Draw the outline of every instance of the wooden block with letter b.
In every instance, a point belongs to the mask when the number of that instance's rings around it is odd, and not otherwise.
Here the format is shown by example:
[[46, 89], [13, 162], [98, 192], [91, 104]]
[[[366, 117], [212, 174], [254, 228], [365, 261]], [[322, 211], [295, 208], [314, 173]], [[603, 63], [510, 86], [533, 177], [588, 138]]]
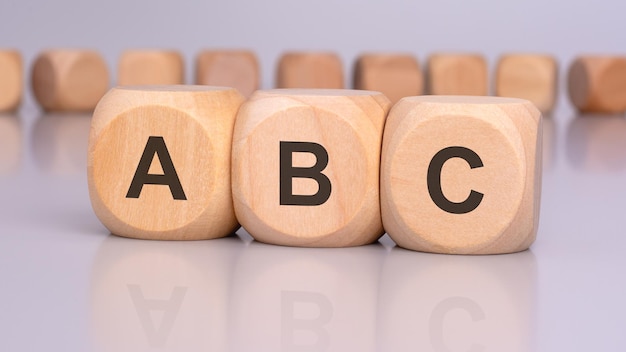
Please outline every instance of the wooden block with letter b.
[[428, 61], [427, 75], [428, 89], [428, 94], [439, 95], [488, 95], [488, 78], [487, 63], [483, 56], [475, 54], [442, 54], [431, 55]]
[[232, 132], [237, 111], [244, 98], [233, 88], [198, 86], [138, 86], [115, 88], [108, 92], [99, 103], [94, 113], [89, 143], [88, 176], [90, 196], [95, 213], [106, 227], [114, 234], [126, 237], [168, 240], [190, 240], [223, 237], [233, 232], [238, 226], [233, 209], [230, 182], [230, 163]]
[[234, 132], [232, 174], [234, 204], [237, 217], [244, 228], [257, 240], [272, 244], [296, 246], [327, 247], [355, 246], [370, 243], [378, 239], [383, 232], [380, 216], [379, 189], [380, 148], [385, 117], [390, 107], [389, 100], [379, 92], [348, 90], [295, 90], [280, 90], [258, 91], [240, 108]]
[[384, 228], [399, 246], [419, 251], [458, 254], [490, 254], [515, 252], [527, 249], [536, 238], [541, 188], [541, 114], [532, 103], [522, 99], [490, 97], [444, 96], [404, 97], [391, 111], [386, 124], [382, 152], [381, 181], [381, 206]]
[[118, 65], [118, 74], [117, 85], [175, 85], [184, 83], [184, 63], [182, 55], [178, 52], [173, 50], [126, 50], [120, 57]]

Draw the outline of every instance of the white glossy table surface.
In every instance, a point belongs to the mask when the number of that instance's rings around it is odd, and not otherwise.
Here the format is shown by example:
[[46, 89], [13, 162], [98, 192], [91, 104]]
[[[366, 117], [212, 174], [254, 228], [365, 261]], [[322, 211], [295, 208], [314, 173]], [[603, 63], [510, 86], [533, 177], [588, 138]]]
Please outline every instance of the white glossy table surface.
[[564, 102], [554, 116], [544, 119], [545, 152], [541, 217], [538, 237], [531, 250], [512, 255], [468, 257], [425, 254], [396, 248], [387, 236], [375, 245], [342, 249], [310, 249], [279, 247], [256, 243], [241, 229], [236, 237], [199, 242], [162, 242], [125, 239], [110, 235], [94, 215], [89, 202], [86, 180], [86, 150], [90, 115], [43, 115], [33, 107], [25, 107], [19, 115], [0, 117], [0, 351], [201, 351], [616, 351], [626, 349], [626, 255], [626, 118], [622, 117], [579, 117]]

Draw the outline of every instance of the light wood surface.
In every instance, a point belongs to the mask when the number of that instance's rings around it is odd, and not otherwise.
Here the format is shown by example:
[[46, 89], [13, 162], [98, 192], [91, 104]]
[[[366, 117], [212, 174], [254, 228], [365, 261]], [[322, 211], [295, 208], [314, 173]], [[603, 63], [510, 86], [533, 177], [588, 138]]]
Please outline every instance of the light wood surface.
[[[233, 88], [201, 86], [140, 86], [114, 88], [105, 95], [94, 112], [89, 143], [88, 176], [90, 196], [95, 213], [104, 225], [114, 234], [126, 237], [167, 240], [190, 240], [222, 237], [231, 233], [238, 227], [232, 205], [230, 171], [232, 133], [236, 114], [244, 98]], [[160, 183], [150, 184], [148, 178], [159, 179]], [[151, 148], [156, 145], [166, 149], [158, 152]], [[137, 180], [141, 187], [137, 190]]]
[[[240, 108], [234, 132], [232, 173], [233, 195], [237, 217], [242, 225], [256, 240], [279, 245], [321, 247], [338, 247], [362, 245], [375, 241], [383, 232], [380, 216], [379, 183], [380, 149], [385, 118], [390, 106], [389, 100], [379, 92], [348, 90], [271, 90], [257, 92]], [[319, 172], [313, 172], [321, 181], [312, 177], [281, 177], [282, 166], [311, 170], [322, 163], [321, 152], [290, 152], [281, 157], [285, 145], [280, 142], [296, 142], [317, 143], [327, 152], [328, 162]], [[324, 177], [330, 183], [330, 191], [320, 204], [298, 205], [283, 201], [280, 188], [292, 180], [291, 195], [306, 196], [320, 195], [324, 190]]]
[[414, 56], [407, 54], [378, 54], [373, 53], [360, 55], [355, 64], [354, 75], [354, 88], [368, 90], [379, 91], [386, 95], [390, 100], [392, 104], [397, 103], [402, 97], [421, 95], [423, 92], [423, 75], [421, 71], [417, 60]]
[[568, 80], [568, 90], [570, 99], [575, 107], [582, 112], [607, 113], [620, 113], [626, 111], [626, 57], [616, 56], [582, 56], [574, 60], [569, 69]]
[[248, 98], [259, 86], [260, 77], [258, 60], [255, 54], [250, 51], [218, 50], [206, 50], [199, 53], [196, 59], [196, 84], [204, 85], [232, 87], [238, 89], [241, 94]]
[[547, 55], [525, 54], [511, 54], [500, 57], [496, 71], [495, 90], [497, 96], [519, 98], [528, 100], [534, 104], [543, 114], [547, 114], [552, 111], [556, 102], [558, 69], [556, 60], [551, 56]]
[[282, 55], [278, 62], [276, 88], [304, 88], [327, 89], [339, 89], [344, 88], [344, 81], [342, 64], [340, 59], [335, 53], [319, 52], [289, 52]]
[[483, 56], [476, 54], [453, 54], [441, 53], [430, 55], [428, 62], [427, 74], [428, 90], [429, 94], [438, 95], [488, 95], [488, 74], [486, 61]]
[[182, 55], [178, 52], [173, 50], [127, 50], [121, 54], [118, 64], [118, 70], [117, 85], [175, 85], [184, 83], [184, 63]]
[[23, 92], [23, 67], [21, 54], [15, 50], [0, 50], [0, 112], [8, 112], [15, 111], [20, 104]]
[[109, 73], [105, 61], [99, 53], [91, 50], [76, 50], [56, 49], [42, 52], [36, 59], [32, 69], [32, 88], [36, 99], [45, 111], [88, 111], [93, 110], [100, 99], [106, 92], [109, 87]]
[[490, 254], [516, 252], [527, 249], [536, 238], [541, 188], [541, 115], [531, 102], [520, 99], [489, 97], [423, 96], [404, 98], [391, 110], [386, 124], [382, 152], [381, 181], [381, 204], [383, 223], [388, 234], [402, 247], [419, 251], [455, 254]]

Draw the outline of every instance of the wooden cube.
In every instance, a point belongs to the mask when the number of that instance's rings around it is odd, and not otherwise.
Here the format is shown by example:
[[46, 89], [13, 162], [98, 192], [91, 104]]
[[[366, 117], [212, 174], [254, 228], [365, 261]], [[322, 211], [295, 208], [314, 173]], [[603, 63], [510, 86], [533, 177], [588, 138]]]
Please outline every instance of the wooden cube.
[[342, 65], [340, 58], [335, 53], [317, 52], [290, 52], [285, 54], [280, 58], [278, 66], [276, 88], [314, 88], [339, 89], [344, 88], [344, 81]]
[[118, 72], [117, 85], [175, 85], [184, 83], [184, 64], [182, 55], [178, 52], [173, 50], [129, 50], [122, 53], [118, 65]]
[[412, 55], [394, 54], [364, 54], [359, 57], [356, 62], [354, 72], [354, 88], [368, 90], [379, 91], [386, 95], [390, 100], [392, 104], [397, 103], [402, 97], [421, 95], [423, 92], [423, 76], [416, 58]]
[[512, 54], [501, 57], [497, 67], [495, 86], [496, 96], [511, 97], [525, 99], [530, 101], [544, 114], [550, 113], [553, 109], [556, 101], [558, 68], [556, 61], [552, 56], [546, 55], [518, 54]]
[[527, 249], [535, 239], [537, 229], [541, 186], [541, 114], [529, 101], [513, 98], [481, 97], [423, 96], [403, 98], [390, 112], [385, 130], [382, 154], [381, 181], [381, 207], [384, 227], [393, 240], [402, 247], [419, 251], [456, 254], [490, 254], [515, 252]]
[[249, 97], [253, 92], [259, 88], [259, 65], [256, 55], [250, 51], [217, 51], [207, 50], [198, 54], [196, 61], [196, 84], [205, 85], [234, 87], [239, 90], [245, 97]]
[[17, 51], [13, 50], [0, 50], [0, 112], [8, 112], [15, 111], [21, 102], [23, 90], [23, 71], [21, 54]]
[[569, 69], [568, 80], [568, 90], [570, 99], [575, 107], [582, 112], [607, 113], [621, 113], [626, 111], [626, 57], [616, 56], [583, 56], [577, 58], [571, 65]]
[[232, 170], [233, 194], [236, 214], [241, 224], [258, 241], [280, 245], [326, 247], [354, 246], [374, 242], [382, 233], [378, 186], [379, 180], [380, 146], [385, 118], [390, 106], [388, 99], [379, 92], [348, 90], [271, 90], [256, 92], [241, 108], [238, 114], [234, 133]]
[[233, 209], [230, 184], [230, 163], [232, 132], [237, 111], [244, 98], [233, 88], [201, 86], [135, 86], [114, 88], [103, 98], [94, 112], [89, 144], [88, 175], [90, 196], [95, 213], [106, 227], [114, 234], [126, 237], [167, 240], [187, 240], [217, 238], [231, 234], [238, 227]]
[[36, 59], [32, 69], [32, 88], [36, 99], [45, 111], [88, 111], [93, 110], [98, 102], [106, 92], [109, 87], [109, 74], [105, 61], [99, 53], [91, 50], [68, 50], [58, 49], [41, 52]]
[[429, 57], [428, 66], [428, 73], [427, 77], [429, 94], [438, 95], [488, 95], [488, 74], [486, 61], [481, 55], [469, 54], [435, 54]]

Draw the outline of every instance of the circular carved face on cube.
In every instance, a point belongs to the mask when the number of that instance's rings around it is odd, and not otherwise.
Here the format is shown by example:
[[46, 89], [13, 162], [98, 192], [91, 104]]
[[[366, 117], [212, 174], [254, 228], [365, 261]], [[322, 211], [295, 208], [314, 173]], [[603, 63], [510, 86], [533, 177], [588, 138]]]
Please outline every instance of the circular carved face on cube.
[[235, 115], [242, 98], [234, 89], [226, 88], [181, 87], [123, 88], [114, 90], [107, 95], [94, 114], [90, 147], [89, 174], [91, 196], [96, 213], [107, 227], [114, 233], [122, 236], [155, 239], [199, 239], [225, 236], [233, 231], [236, 224], [232, 207], [230, 184], [230, 147]]
[[[386, 229], [401, 246], [419, 250], [449, 253], [471, 253], [492, 250], [503, 243], [513, 246], [530, 236], [533, 226], [529, 230], [527, 224], [533, 224], [532, 198], [537, 165], [535, 151], [538, 141], [538, 117], [531, 114], [523, 100], [512, 99], [454, 97], [406, 98], [397, 110], [392, 111], [384, 142], [382, 179], [383, 197], [383, 217]], [[504, 237], [512, 231], [517, 234], [514, 239]]]
[[[208, 133], [189, 115], [179, 110], [168, 107], [156, 106], [142, 106], [120, 114], [102, 133], [98, 143], [93, 150], [94, 161], [107, 161], [94, 163], [94, 174], [98, 175], [95, 186], [103, 201], [119, 220], [135, 227], [139, 227], [147, 231], [167, 231], [179, 228], [196, 219], [203, 212], [211, 198], [216, 170], [212, 166], [214, 153]], [[153, 217], [148, 214], [168, 213], [168, 217]], [[203, 153], [195, 153], [193, 149], [201, 149]], [[147, 130], [142, 134], [137, 132], [142, 129]], [[149, 116], [149, 122], [144, 119]]]
[[382, 94], [363, 91], [317, 90], [276, 90], [255, 93], [249, 102], [242, 107], [238, 116], [233, 149], [233, 185], [236, 210], [241, 223], [257, 240], [276, 244], [310, 246], [341, 246], [361, 244], [373, 241], [382, 231], [379, 220], [378, 189], [379, 152], [385, 115], [390, 103]]

